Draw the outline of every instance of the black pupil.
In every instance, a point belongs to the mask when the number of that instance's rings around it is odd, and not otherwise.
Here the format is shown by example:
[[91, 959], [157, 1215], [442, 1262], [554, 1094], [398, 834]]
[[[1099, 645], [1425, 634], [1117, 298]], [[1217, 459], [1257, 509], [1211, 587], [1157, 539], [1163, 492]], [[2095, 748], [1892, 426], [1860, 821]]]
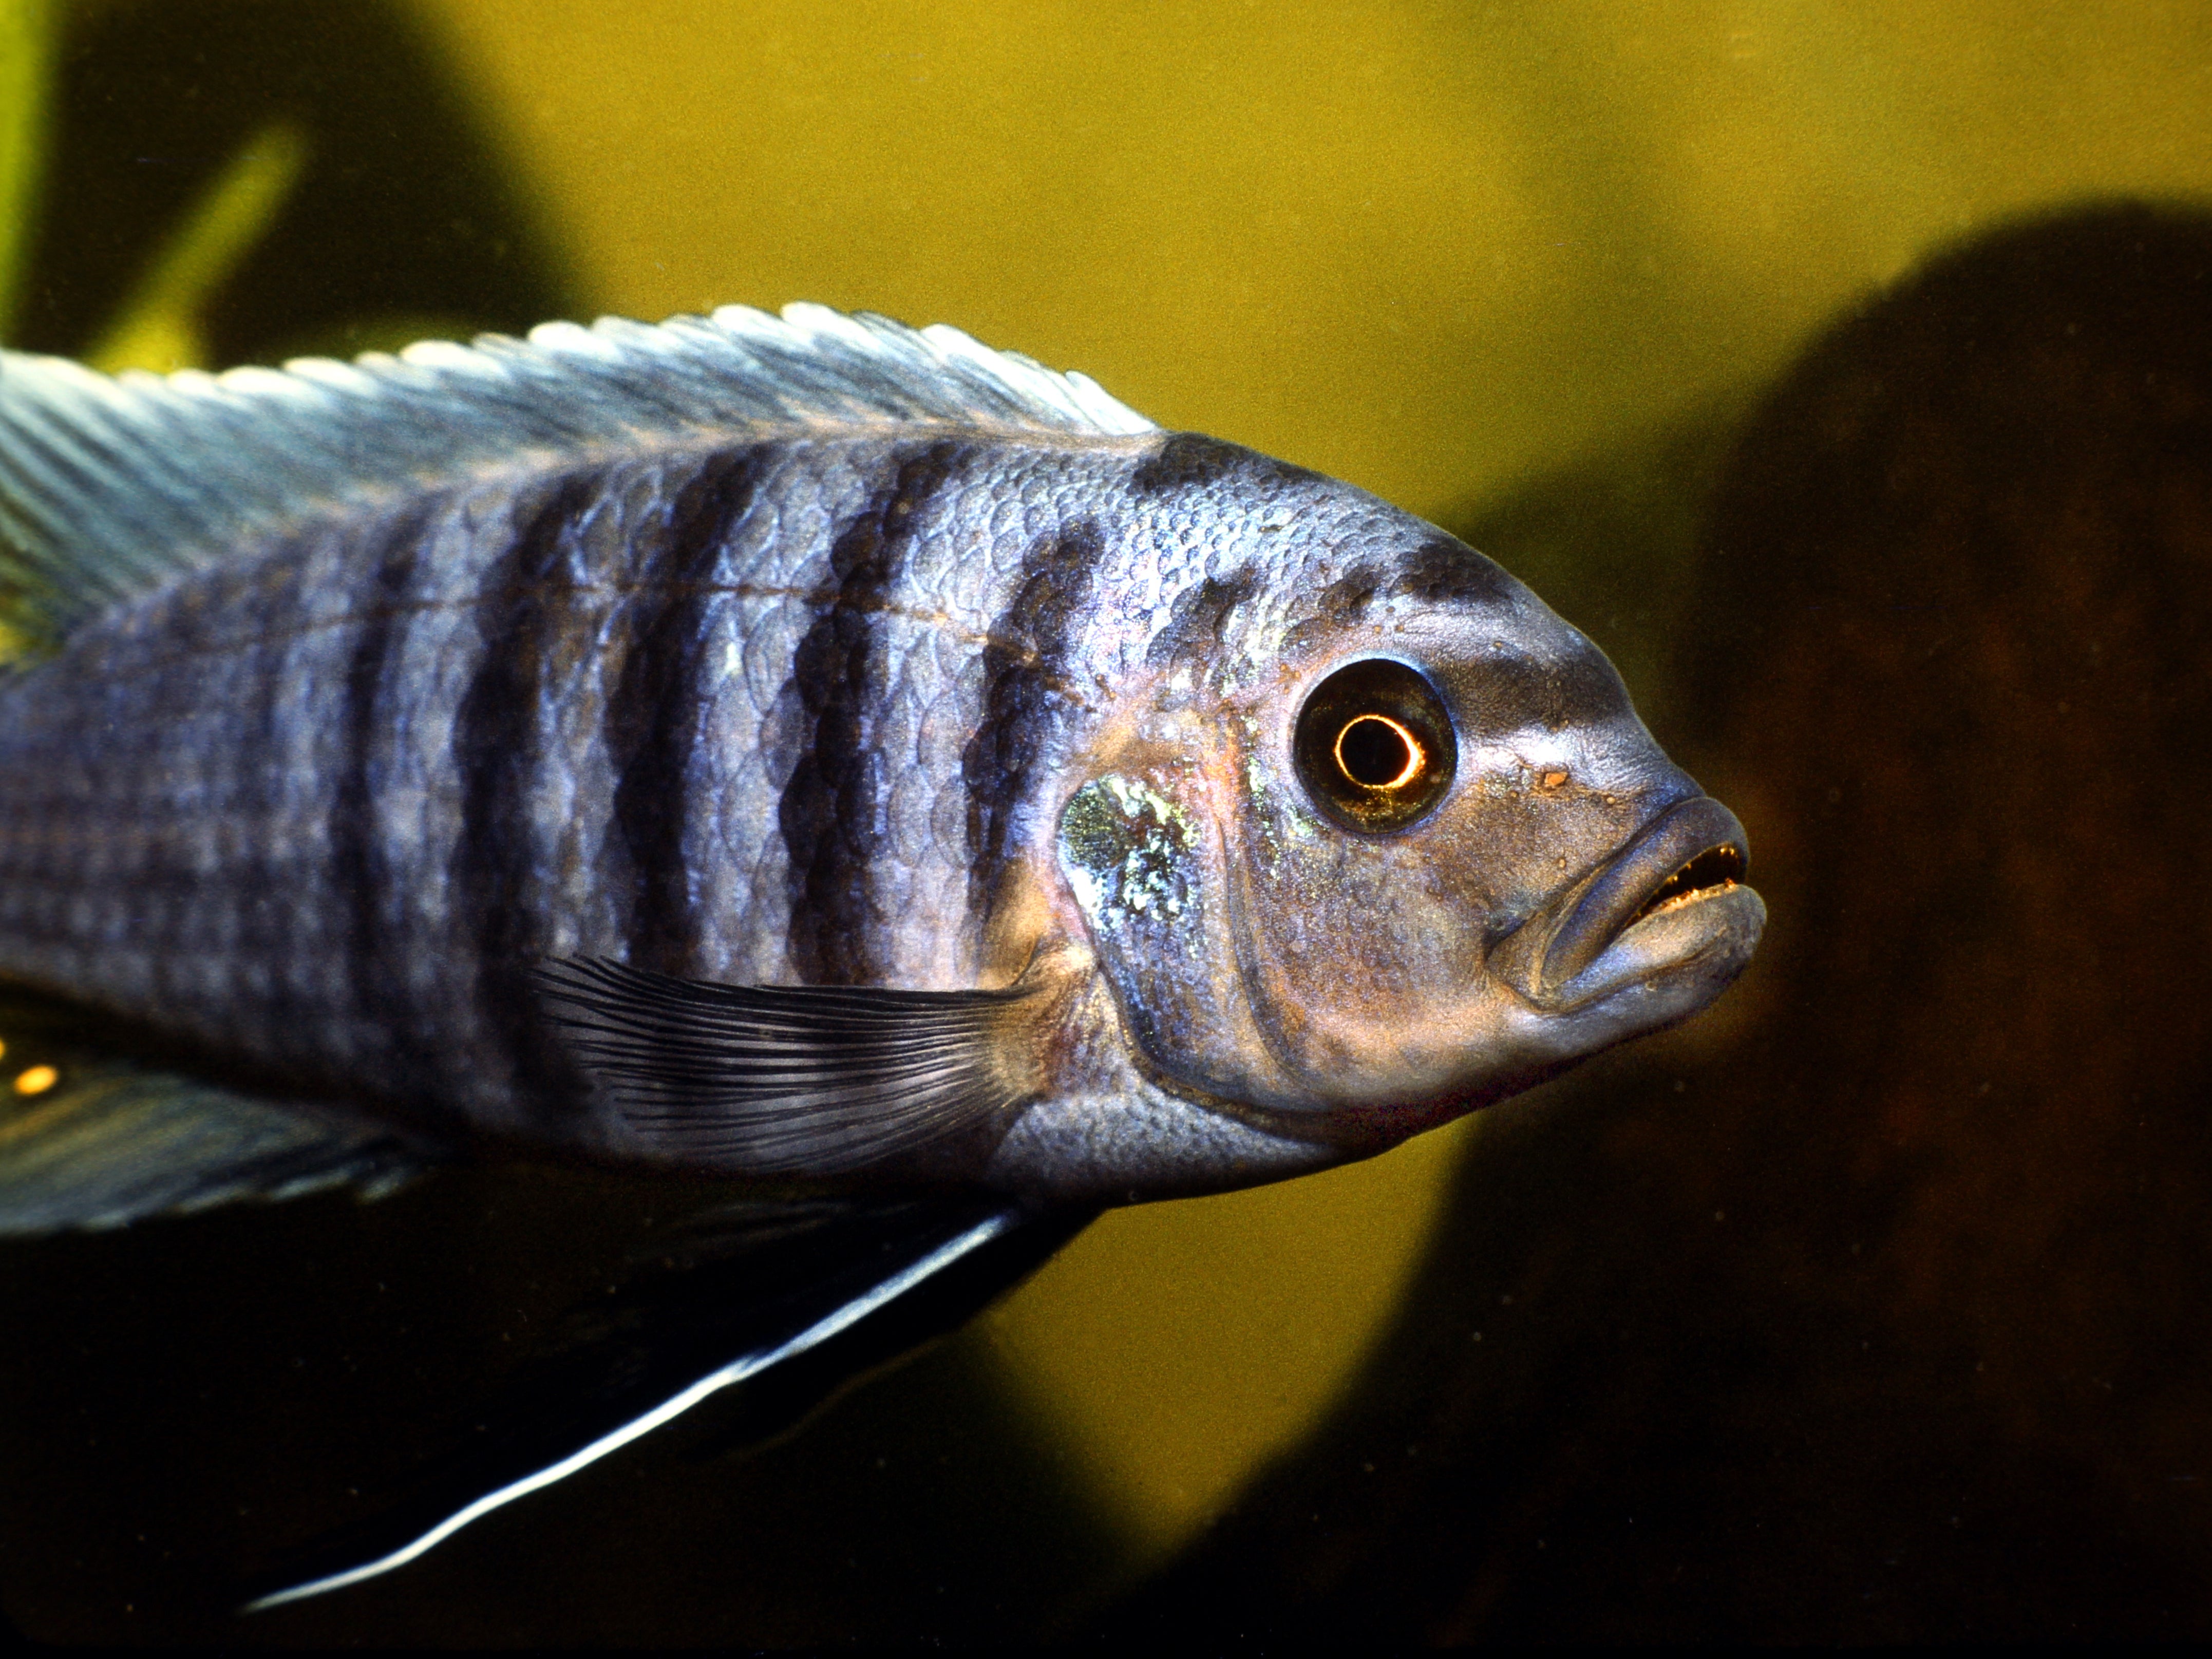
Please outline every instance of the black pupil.
[[1417, 670], [1390, 659], [1370, 659], [1349, 663], [1333, 672], [1307, 696], [1294, 728], [1292, 758], [1310, 801], [1340, 826], [1360, 835], [1385, 835], [1407, 828], [1426, 816], [1451, 787], [1456, 764], [1455, 738], [1449, 713], [1433, 686]]
[[1341, 765], [1351, 780], [1367, 787], [1378, 787], [1390, 784], [1403, 775], [1413, 757], [1405, 736], [1389, 722], [1369, 715], [1353, 720], [1344, 729], [1338, 747]]

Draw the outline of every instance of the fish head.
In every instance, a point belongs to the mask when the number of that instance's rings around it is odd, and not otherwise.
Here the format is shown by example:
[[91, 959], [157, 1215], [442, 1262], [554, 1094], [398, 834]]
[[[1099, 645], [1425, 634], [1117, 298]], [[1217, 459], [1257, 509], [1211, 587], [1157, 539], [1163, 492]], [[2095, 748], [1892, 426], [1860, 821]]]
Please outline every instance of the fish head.
[[1689, 1018], [1746, 967], [1764, 923], [1741, 824], [1662, 752], [1604, 654], [1496, 563], [1433, 528], [1364, 497], [1369, 507], [1349, 515], [1311, 514], [1304, 548], [1273, 546], [1246, 580], [1212, 581], [1207, 625], [1182, 630], [1150, 677], [1133, 675], [1122, 715], [1060, 814], [1058, 863], [1116, 1001], [1136, 1062], [1160, 1085], [1275, 1133], [1371, 1152], [1526, 1087], [1601, 1049]]

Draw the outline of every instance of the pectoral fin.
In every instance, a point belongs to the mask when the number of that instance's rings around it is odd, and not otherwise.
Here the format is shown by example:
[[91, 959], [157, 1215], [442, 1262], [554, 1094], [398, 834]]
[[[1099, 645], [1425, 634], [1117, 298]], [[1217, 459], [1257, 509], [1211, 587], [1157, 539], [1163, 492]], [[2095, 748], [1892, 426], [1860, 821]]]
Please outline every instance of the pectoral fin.
[[973, 1139], [988, 1147], [1038, 1085], [1036, 1029], [1046, 997], [1034, 990], [930, 992], [865, 988], [729, 986], [673, 978], [590, 958], [548, 963], [538, 971], [539, 991], [575, 1057], [649, 1149], [673, 1159], [755, 1173], [824, 1176], [939, 1162]]

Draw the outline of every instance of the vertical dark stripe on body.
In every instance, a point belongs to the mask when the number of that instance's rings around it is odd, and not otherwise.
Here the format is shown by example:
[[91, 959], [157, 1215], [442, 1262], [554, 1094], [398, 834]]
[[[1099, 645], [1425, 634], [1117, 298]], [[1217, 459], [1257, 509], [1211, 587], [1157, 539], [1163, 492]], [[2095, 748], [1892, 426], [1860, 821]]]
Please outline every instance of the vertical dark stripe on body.
[[[332, 891], [345, 909], [344, 946], [353, 1009], [380, 1023], [393, 1023], [402, 1005], [402, 979], [387, 941], [384, 912], [397, 884], [375, 821], [374, 773], [380, 735], [388, 728], [380, 704], [389, 664], [403, 642], [410, 612], [407, 607], [431, 513], [420, 506], [388, 520], [380, 528], [369, 598], [348, 659], [338, 713], [343, 769], [336, 782], [326, 831]], [[420, 1081], [411, 1077], [392, 1079], [406, 1087]], [[405, 1056], [394, 1058], [407, 1070]]]
[[630, 612], [630, 644], [605, 712], [605, 730], [614, 784], [609, 853], [621, 866], [612, 872], [625, 888], [629, 908], [624, 928], [631, 965], [673, 975], [687, 972], [700, 935], [685, 849], [690, 765], [708, 702], [701, 676], [716, 597], [711, 591], [725, 546], [751, 505], [773, 452], [757, 447], [707, 456], [679, 491], [669, 514], [665, 540], [654, 550]]
[[1259, 589], [1259, 579], [1251, 569], [1238, 569], [1225, 580], [1208, 576], [1183, 592], [1172, 604], [1168, 619], [1146, 644], [1146, 664], [1159, 667], [1218, 652], [1231, 611], [1249, 600]]
[[1196, 433], [1167, 434], [1156, 449], [1133, 470], [1130, 478], [1131, 493], [1139, 499], [1184, 490], [1206, 489], [1232, 477], [1241, 477], [1250, 486], [1261, 488], [1322, 481], [1321, 475], [1245, 448]]
[[896, 450], [885, 463], [894, 474], [841, 530], [832, 545], [830, 576], [836, 592], [814, 620], [796, 653], [786, 697], [795, 700], [808, 744], [780, 799], [779, 826], [789, 860], [789, 947], [793, 963], [805, 982], [832, 985], [871, 983], [882, 966], [872, 934], [870, 872], [884, 842], [883, 757], [870, 729], [884, 690], [877, 666], [881, 611], [902, 571], [908, 549], [930, 502], [969, 453], [967, 445], [946, 439], [919, 450]]
[[528, 820], [532, 778], [540, 761], [541, 702], [551, 661], [574, 617], [574, 598], [557, 579], [565, 562], [564, 541], [591, 510], [603, 481], [588, 472], [557, 481], [482, 580], [477, 611], [482, 654], [456, 714], [451, 748], [462, 794], [459, 841], [451, 869], [456, 909], [475, 949], [477, 1006], [507, 1058], [516, 1095], [549, 1113], [558, 1113], [580, 1097], [580, 1080], [544, 1036], [528, 975], [539, 941], [531, 867], [536, 850]]
[[1053, 720], [1054, 677], [1068, 659], [1073, 625], [1086, 609], [1104, 548], [1095, 520], [1077, 520], [1036, 543], [1024, 556], [1021, 580], [1004, 615], [993, 627], [984, 653], [984, 681], [979, 723], [963, 754], [963, 775], [968, 795], [967, 834], [969, 866], [969, 908], [980, 931], [988, 926], [988, 910], [1006, 869], [1013, 818], [1030, 785], [1031, 773]]
[[[286, 668], [305, 625], [303, 584], [295, 567], [254, 596], [261, 637], [233, 644], [220, 626], [190, 618], [179, 630], [186, 646], [216, 652], [209, 684], [216, 690], [183, 752], [191, 753], [204, 744], [227, 742], [244, 755], [270, 756], [287, 753], [288, 725], [300, 713]], [[281, 889], [283, 853], [265, 833], [247, 842], [230, 875], [246, 900], [239, 945], [275, 969], [262, 1001], [261, 1017], [274, 1022], [298, 1019], [299, 1011], [289, 985], [291, 931], [270, 913], [266, 898]], [[232, 777], [221, 808], [252, 812], [264, 823], [280, 817], [302, 780], [284, 769], [265, 767], [240, 775], [228, 756], [208, 756], [207, 775]], [[191, 877], [176, 862], [175, 844], [165, 834], [163, 850], [139, 869], [136, 886], [147, 892], [187, 890]], [[179, 781], [156, 774], [140, 808], [177, 810]], [[172, 951], [181, 942], [172, 934], [157, 942]]]

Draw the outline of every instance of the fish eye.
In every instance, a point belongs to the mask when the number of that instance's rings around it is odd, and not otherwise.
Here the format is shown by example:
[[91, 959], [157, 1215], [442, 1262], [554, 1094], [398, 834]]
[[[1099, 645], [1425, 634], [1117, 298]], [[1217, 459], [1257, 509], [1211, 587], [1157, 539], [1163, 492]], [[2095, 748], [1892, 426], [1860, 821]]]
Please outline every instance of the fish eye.
[[1315, 805], [1341, 826], [1364, 833], [1380, 833], [1406, 828], [1427, 814], [1448, 791], [1455, 771], [1456, 745], [1452, 723], [1438, 694], [1425, 677], [1407, 665], [1385, 658], [1352, 663], [1328, 676], [1309, 696], [1298, 717], [1293, 748], [1298, 775]]

